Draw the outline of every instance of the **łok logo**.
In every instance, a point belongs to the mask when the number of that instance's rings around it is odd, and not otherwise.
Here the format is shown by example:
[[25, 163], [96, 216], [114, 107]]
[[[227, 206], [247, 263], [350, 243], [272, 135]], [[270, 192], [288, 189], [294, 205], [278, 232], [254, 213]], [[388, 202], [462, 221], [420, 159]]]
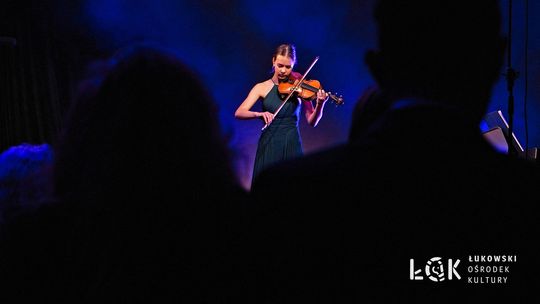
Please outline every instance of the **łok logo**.
[[[441, 257], [434, 257], [428, 260], [424, 269], [425, 275], [431, 280], [435, 282], [440, 282], [445, 280], [446, 276], [448, 276], [448, 280], [452, 280], [454, 276], [459, 280], [462, 279], [457, 271], [457, 267], [461, 261], [458, 258], [454, 263], [452, 259], [448, 259], [447, 264], [447, 271], [446, 271]], [[410, 259], [410, 280], [423, 280], [424, 277], [421, 275], [422, 269], [415, 270], [414, 259]]]

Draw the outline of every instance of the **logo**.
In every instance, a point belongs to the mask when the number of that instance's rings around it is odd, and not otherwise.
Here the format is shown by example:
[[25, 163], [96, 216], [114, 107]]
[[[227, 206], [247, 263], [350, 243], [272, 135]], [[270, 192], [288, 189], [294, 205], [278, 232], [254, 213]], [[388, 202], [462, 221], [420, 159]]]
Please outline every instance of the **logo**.
[[[455, 262], [451, 259], [448, 259], [446, 265], [447, 265], [446, 269], [441, 257], [434, 257], [428, 260], [424, 269], [424, 272], [428, 279], [435, 282], [443, 282], [448, 276], [448, 280], [452, 280], [455, 276], [460, 281], [461, 277], [457, 271], [457, 267], [461, 261], [458, 258]], [[410, 259], [410, 280], [423, 280], [424, 277], [421, 275], [422, 269], [415, 270], [414, 259]]]

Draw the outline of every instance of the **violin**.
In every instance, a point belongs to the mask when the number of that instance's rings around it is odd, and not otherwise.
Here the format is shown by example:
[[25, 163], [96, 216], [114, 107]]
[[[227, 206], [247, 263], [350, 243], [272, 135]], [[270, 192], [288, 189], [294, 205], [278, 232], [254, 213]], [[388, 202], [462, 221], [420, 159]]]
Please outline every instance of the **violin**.
[[[321, 83], [317, 80], [303, 80], [301, 84], [298, 85], [302, 75], [296, 72], [291, 72], [291, 74], [286, 81], [279, 83], [278, 90], [282, 97], [288, 96], [294, 90], [296, 95], [300, 98], [306, 100], [313, 100], [316, 96], [317, 92], [322, 89]], [[327, 92], [331, 100], [337, 105], [341, 105], [345, 102], [341, 94], [339, 97], [331, 92]]]

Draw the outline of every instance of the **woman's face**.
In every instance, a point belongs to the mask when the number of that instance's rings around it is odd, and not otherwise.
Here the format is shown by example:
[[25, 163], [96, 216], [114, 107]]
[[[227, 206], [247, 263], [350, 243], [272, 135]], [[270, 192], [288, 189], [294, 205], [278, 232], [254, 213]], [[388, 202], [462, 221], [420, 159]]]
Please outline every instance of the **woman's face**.
[[283, 80], [287, 78], [290, 74], [291, 73], [294, 66], [294, 63], [291, 58], [284, 56], [280, 55], [276, 55], [278, 56], [273, 60], [274, 71], [274, 75], [280, 80]]

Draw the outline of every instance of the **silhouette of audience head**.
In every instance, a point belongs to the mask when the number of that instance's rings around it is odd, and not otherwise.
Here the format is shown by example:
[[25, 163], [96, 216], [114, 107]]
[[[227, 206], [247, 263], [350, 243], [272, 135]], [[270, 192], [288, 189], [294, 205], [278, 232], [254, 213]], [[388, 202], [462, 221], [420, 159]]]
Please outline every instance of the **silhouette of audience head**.
[[149, 44], [142, 44], [121, 49], [102, 69], [102, 74], [83, 82], [77, 99], [70, 110], [59, 145], [56, 173], [57, 191], [60, 196], [81, 195], [116, 192], [127, 194], [135, 192], [139, 195], [144, 192], [157, 194], [181, 188], [189, 191], [182, 194], [194, 197], [210, 193], [203, 189], [233, 180], [233, 175], [229, 167], [226, 146], [222, 139], [215, 105], [197, 77], [177, 58], [174, 52]]
[[441, 2], [425, 0], [402, 1], [381, 0], [376, 4], [375, 17], [378, 29], [378, 49], [366, 53], [366, 62], [381, 89], [394, 98], [420, 98], [435, 101], [447, 107], [467, 108], [471, 119], [478, 121], [484, 113], [489, 100], [491, 88], [498, 77], [503, 60], [505, 41], [500, 32], [501, 22], [500, 9], [496, 0], [473, 2], [461, 0]]
[[11, 147], [0, 154], [0, 219], [10, 213], [23, 209], [38, 206], [40, 202], [46, 200], [51, 193], [51, 186], [49, 183], [49, 172], [53, 162], [53, 150], [49, 144], [34, 144], [24, 143], [19, 145]]
[[[239, 269], [235, 267], [236, 275], [230, 275], [229, 267], [233, 267], [233, 231], [239, 222], [242, 193], [229, 166], [226, 146], [222, 139], [215, 105], [196, 75], [181, 62], [173, 52], [151, 44], [140, 44], [122, 49], [107, 62], [94, 65], [101, 73], [83, 82], [70, 109], [57, 145], [54, 173], [55, 192], [58, 201], [12, 223], [6, 238], [9, 242], [0, 244], [10, 251], [4, 251], [0, 267], [14, 278], [10, 284], [17, 295], [24, 281], [26, 291], [24, 298], [64, 298], [77, 302], [100, 302], [104, 299], [145, 299], [153, 302], [173, 299], [197, 302], [230, 296], [234, 279], [238, 279]], [[33, 282], [25, 283], [27, 277], [33, 278]], [[232, 200], [234, 206], [223, 207]]]

